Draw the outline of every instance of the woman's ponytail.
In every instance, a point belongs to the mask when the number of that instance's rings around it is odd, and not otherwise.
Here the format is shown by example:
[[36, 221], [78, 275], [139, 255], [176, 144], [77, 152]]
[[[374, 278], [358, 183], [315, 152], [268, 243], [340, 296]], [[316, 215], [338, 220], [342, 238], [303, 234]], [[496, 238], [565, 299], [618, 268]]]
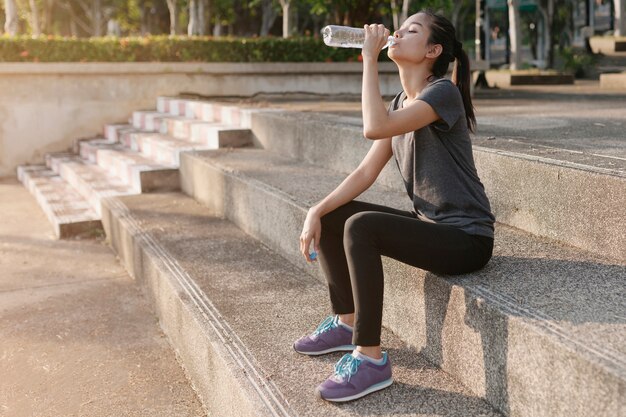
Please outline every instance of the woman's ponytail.
[[470, 86], [471, 88], [471, 75], [469, 59], [465, 51], [463, 50], [461, 42], [455, 40], [454, 52], [455, 62], [452, 77], [453, 82], [456, 84], [460, 91], [463, 101], [467, 123], [469, 130], [474, 132], [476, 124], [474, 109], [472, 104]]
[[473, 132], [475, 131], [476, 121], [470, 93], [471, 77], [469, 59], [461, 44], [456, 38], [456, 32], [454, 27], [450, 21], [443, 16], [428, 10], [420, 11], [429, 17], [431, 33], [429, 43], [442, 45], [443, 51], [433, 65], [432, 70], [434, 76], [441, 77], [445, 75], [451, 62], [455, 62], [453, 70], [452, 79], [453, 83], [458, 87], [462, 97], [468, 129]]

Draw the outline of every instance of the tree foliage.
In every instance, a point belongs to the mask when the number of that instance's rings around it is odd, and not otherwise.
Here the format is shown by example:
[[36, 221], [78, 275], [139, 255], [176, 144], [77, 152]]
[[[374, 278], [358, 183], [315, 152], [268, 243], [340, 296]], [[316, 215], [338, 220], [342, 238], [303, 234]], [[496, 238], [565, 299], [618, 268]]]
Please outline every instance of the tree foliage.
[[[456, 2], [449, 0], [294, 0], [90, 0], [12, 0], [17, 4], [19, 24], [18, 34], [29, 35], [40, 33], [45, 35], [85, 37], [106, 35], [110, 21], [115, 21], [123, 36], [171, 34], [187, 34], [190, 17], [197, 19], [205, 26], [198, 33], [225, 35], [248, 36], [270, 35], [283, 36], [283, 11], [289, 10], [290, 35], [300, 35], [316, 33], [324, 24], [340, 24], [354, 26], [361, 26], [367, 23], [383, 23], [392, 29], [394, 11], [399, 12], [405, 2], [408, 6], [408, 15], [422, 8], [432, 8], [451, 16]], [[2, 0], [2, 17], [4, 22], [4, 0]], [[393, 10], [392, 4], [398, 4], [397, 10]], [[200, 2], [202, 7], [197, 8]]]

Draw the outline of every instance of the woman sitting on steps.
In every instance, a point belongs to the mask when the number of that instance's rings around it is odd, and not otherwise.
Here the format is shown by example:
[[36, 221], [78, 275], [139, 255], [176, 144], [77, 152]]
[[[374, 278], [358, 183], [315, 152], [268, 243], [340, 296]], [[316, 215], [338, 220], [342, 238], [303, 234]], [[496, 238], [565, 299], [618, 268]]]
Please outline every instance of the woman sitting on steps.
[[[470, 94], [470, 77], [469, 60], [455, 36], [455, 29], [445, 17], [429, 12], [420, 12], [408, 18], [394, 34], [395, 42], [389, 49], [388, 55], [398, 66], [403, 89], [386, 110], [379, 88], [377, 58], [390, 32], [381, 25], [365, 25], [366, 37], [362, 52], [363, 68], [362, 108], [365, 137], [374, 141], [363, 161], [336, 189], [308, 211], [300, 239], [300, 249], [308, 262], [312, 261], [309, 251], [312, 241], [328, 283], [333, 315], [324, 320], [313, 333], [296, 341], [293, 346], [297, 352], [308, 355], [319, 355], [337, 351], [348, 351], [335, 366], [335, 373], [315, 389], [318, 396], [329, 401], [350, 401], [392, 385], [391, 361], [380, 346], [383, 300], [383, 281], [382, 255], [425, 270], [443, 274], [461, 274], [481, 269], [492, 256], [495, 217], [475, 168], [469, 134], [476, 124]], [[374, 183], [380, 172], [393, 155], [413, 204], [413, 210], [405, 211], [353, 200]], [[450, 62], [456, 61], [452, 82], [444, 77]]]

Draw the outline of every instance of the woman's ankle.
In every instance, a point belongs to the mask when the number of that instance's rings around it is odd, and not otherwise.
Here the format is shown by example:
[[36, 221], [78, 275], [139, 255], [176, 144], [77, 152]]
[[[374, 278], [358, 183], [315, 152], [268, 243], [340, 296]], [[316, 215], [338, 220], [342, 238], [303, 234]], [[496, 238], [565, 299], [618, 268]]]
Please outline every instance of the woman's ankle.
[[382, 351], [380, 345], [378, 346], [357, 346], [356, 350], [360, 353], [373, 359], [377, 360], [382, 359]]
[[351, 327], [355, 326], [354, 325], [354, 313], [349, 313], [351, 314], [339, 314], [339, 320], [343, 323]]

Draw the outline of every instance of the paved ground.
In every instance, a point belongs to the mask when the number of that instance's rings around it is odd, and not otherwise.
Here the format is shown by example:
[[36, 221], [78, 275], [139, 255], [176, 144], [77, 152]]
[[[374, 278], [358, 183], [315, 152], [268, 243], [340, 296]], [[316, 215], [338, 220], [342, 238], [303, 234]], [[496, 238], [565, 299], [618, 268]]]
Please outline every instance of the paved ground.
[[0, 182], [0, 314], [0, 416], [204, 416], [201, 405], [180, 367], [145, 298], [103, 241], [55, 241], [50, 225], [33, 198], [20, 183], [5, 179]]

